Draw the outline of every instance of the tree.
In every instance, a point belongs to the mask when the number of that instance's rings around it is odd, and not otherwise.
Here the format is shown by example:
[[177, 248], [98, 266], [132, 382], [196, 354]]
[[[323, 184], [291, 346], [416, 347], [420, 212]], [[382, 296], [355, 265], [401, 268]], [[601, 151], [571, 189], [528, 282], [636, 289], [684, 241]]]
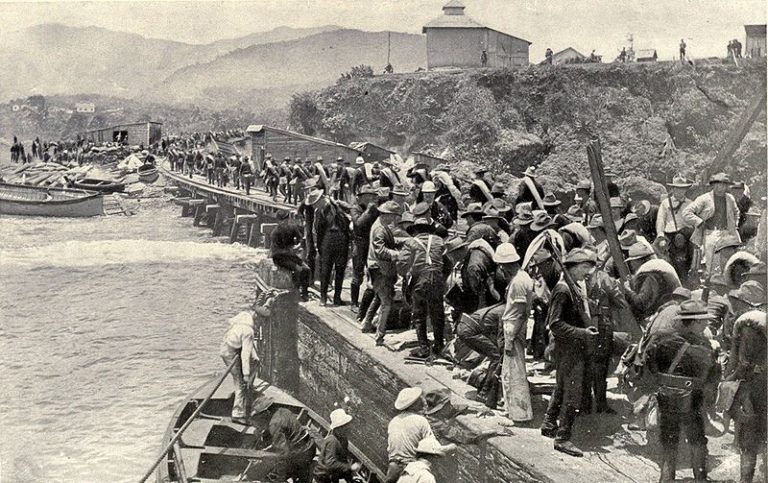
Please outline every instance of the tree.
[[301, 92], [293, 95], [289, 105], [289, 123], [292, 128], [304, 134], [310, 135], [314, 135], [321, 120], [322, 116], [318, 108], [314, 95], [310, 92]]
[[346, 73], [342, 73], [340, 77], [339, 82], [356, 78], [369, 78], [374, 77], [374, 73], [373, 68], [369, 65], [361, 64], [361, 65], [352, 67], [350, 71]]

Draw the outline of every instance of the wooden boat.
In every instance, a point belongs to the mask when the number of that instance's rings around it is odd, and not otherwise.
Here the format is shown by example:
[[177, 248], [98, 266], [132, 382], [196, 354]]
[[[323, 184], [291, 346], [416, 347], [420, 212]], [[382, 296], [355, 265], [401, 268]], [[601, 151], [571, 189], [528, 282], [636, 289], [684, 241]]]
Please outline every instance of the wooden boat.
[[[261, 439], [262, 432], [265, 428], [243, 425], [232, 421], [230, 417], [234, 398], [232, 378], [228, 376], [196, 419], [189, 426], [158, 467], [155, 473], [157, 483], [181, 482], [204, 482], [233, 481], [262, 482], [273, 481], [269, 476], [278, 461], [279, 455], [269, 449]], [[309, 433], [321, 438], [328, 432], [329, 426], [325, 420], [301, 403], [283, 391], [263, 381], [256, 380], [253, 385], [258, 395], [270, 397], [273, 401], [269, 411], [285, 408], [296, 414], [300, 423], [308, 428]], [[181, 428], [215, 386], [217, 376], [190, 395], [176, 410], [162, 440], [161, 450], [165, 448], [174, 436], [177, 430]], [[359, 481], [366, 483], [378, 483], [383, 481], [384, 473], [379, 469], [354, 446], [350, 443], [350, 451], [363, 468], [358, 474]]]
[[75, 188], [100, 192], [101, 193], [108, 193], [123, 192], [125, 188], [125, 184], [120, 182], [91, 178], [85, 178], [74, 182], [71, 185]]
[[159, 170], [154, 166], [149, 166], [145, 165], [138, 168], [138, 173], [140, 181], [146, 184], [150, 184], [157, 180], [159, 176]]
[[0, 214], [13, 215], [75, 217], [86, 217], [103, 215], [103, 196], [99, 193], [92, 191], [77, 189], [43, 187], [4, 183], [0, 183]]

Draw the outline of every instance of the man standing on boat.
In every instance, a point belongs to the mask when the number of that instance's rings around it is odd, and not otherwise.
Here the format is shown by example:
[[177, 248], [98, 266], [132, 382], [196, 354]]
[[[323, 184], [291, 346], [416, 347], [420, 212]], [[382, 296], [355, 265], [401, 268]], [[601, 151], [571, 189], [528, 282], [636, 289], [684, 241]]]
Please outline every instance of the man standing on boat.
[[361, 464], [357, 462], [351, 462], [351, 454], [348, 439], [349, 424], [353, 418], [342, 409], [336, 409], [330, 413], [330, 431], [321, 444], [317, 464], [314, 470], [314, 475], [316, 483], [337, 483], [343, 480], [348, 482], [353, 481], [353, 477], [361, 468]]
[[252, 370], [254, 363], [259, 361], [254, 348], [254, 326], [253, 311], [243, 311], [230, 319], [228, 328], [224, 336], [220, 349], [220, 354], [226, 365], [230, 364], [235, 357], [240, 357], [240, 364], [235, 364], [230, 371], [234, 382], [234, 402], [231, 417], [232, 421], [242, 424], [247, 424], [247, 414], [246, 403], [248, 395], [252, 390], [252, 378], [256, 373]]

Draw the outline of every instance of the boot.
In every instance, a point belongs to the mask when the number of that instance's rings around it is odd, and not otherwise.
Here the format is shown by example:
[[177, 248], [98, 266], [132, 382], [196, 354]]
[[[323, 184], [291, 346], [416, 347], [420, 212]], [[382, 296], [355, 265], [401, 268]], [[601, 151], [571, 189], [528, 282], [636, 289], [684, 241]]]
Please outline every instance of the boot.
[[660, 466], [660, 474], [659, 483], [665, 483], [674, 482], [676, 470], [676, 453], [677, 447], [673, 448], [665, 448]]
[[550, 438], [555, 438], [558, 428], [556, 419], [551, 419], [545, 415], [545, 418], [540, 429], [541, 435]]
[[360, 286], [354, 283], [353, 283], [350, 288], [351, 304], [354, 308], [358, 306], [359, 294]]
[[706, 462], [708, 453], [706, 445], [702, 445], [693, 447], [691, 453], [691, 463], [695, 482], [703, 482], [707, 481], [707, 473]]
[[756, 465], [756, 453], [746, 451], [742, 451], [740, 459], [740, 483], [752, 483], [754, 476]]
[[571, 441], [567, 440], [560, 441], [556, 440], [554, 444], [554, 449], [574, 457], [583, 457], [583, 452], [572, 443]]

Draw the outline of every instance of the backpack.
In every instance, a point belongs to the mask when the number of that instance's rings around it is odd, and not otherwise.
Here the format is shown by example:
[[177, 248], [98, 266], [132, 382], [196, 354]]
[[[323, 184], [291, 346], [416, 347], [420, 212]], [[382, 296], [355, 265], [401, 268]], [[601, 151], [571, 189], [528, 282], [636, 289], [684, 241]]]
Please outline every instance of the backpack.
[[448, 276], [446, 284], [446, 290], [444, 298], [446, 303], [459, 311], [465, 313], [470, 313], [475, 309], [476, 301], [474, 295], [465, 290], [463, 283], [462, 276], [465, 260], [456, 263]]

